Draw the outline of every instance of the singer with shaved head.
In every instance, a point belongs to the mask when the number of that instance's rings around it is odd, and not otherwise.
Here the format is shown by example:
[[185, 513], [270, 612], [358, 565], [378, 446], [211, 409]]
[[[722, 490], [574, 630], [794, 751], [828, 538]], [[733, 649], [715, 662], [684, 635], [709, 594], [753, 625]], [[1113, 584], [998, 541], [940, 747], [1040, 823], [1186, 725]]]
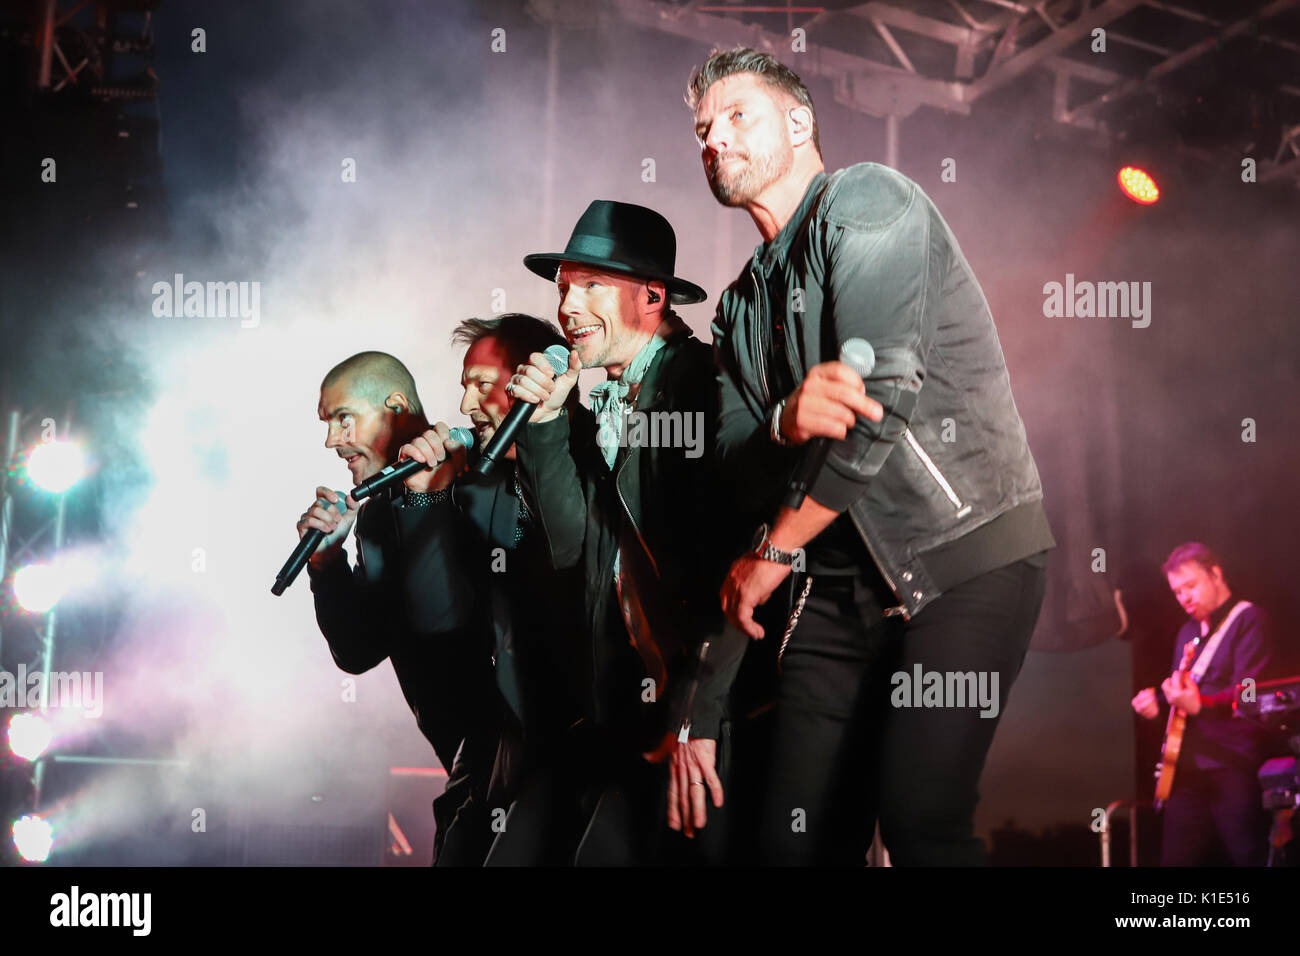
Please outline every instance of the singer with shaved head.
[[[447, 839], [457, 817], [485, 804], [498, 745], [501, 700], [493, 679], [490, 638], [476, 602], [473, 577], [463, 562], [453, 558], [473, 547], [473, 528], [451, 504], [447, 490], [466, 463], [466, 448], [451, 441], [447, 423], [429, 426], [409, 370], [391, 354], [369, 351], [352, 356], [331, 369], [321, 384], [318, 415], [327, 426], [325, 445], [347, 463], [352, 487], [375, 476], [400, 455], [438, 463], [436, 470], [423, 470], [360, 503], [327, 487], [316, 488], [316, 500], [296, 525], [300, 536], [315, 528], [326, 535], [307, 562], [318, 624], [340, 669], [358, 675], [389, 659], [418, 725], [449, 774], [446, 790], [434, 803], [435, 851], [440, 862], [480, 863], [491, 843], [472, 826], [461, 826], [459, 840]], [[355, 527], [355, 566], [349, 566], [343, 545]]]
[[[993, 319], [977, 281], [940, 213], [916, 183], [883, 165], [863, 163], [826, 174], [812, 97], [799, 77], [767, 53], [741, 48], [712, 54], [690, 79], [687, 97], [709, 186], [720, 204], [748, 212], [763, 240], [718, 304], [713, 332], [719, 386], [718, 465], [733, 501], [752, 515], [753, 548], [734, 562], [720, 594], [727, 616], [751, 636], [780, 644], [768, 772], [756, 844], [763, 862], [862, 865], [877, 822], [894, 864], [955, 865], [986, 862], [983, 844], [972, 835], [978, 782], [998, 719], [1028, 647], [1044, 592], [1046, 552], [1054, 544], [1042, 505], [1042, 488], [1015, 403]], [[944, 685], [971, 689], [966, 699], [939, 699], [909, 684], [936, 674]], [[780, 588], [779, 616], [758, 621], [754, 615]], [[974, 680], [991, 693], [976, 701]]]

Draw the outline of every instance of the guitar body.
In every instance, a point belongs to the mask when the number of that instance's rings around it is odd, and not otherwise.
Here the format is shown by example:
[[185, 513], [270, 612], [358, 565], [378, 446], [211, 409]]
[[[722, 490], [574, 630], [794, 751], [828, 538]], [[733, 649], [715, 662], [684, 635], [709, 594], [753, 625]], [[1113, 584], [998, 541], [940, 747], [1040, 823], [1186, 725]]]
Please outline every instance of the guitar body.
[[1174, 709], [1169, 713], [1160, 762], [1156, 770], [1155, 805], [1159, 810], [1167, 800], [1171, 793], [1176, 766], [1181, 748], [1182, 739], [1186, 726], [1186, 714], [1180, 710]]
[[[1185, 712], [1176, 708], [1171, 708], [1167, 723], [1160, 762], [1156, 769], [1156, 782], [1154, 804], [1157, 809], [1161, 809], [1170, 795], [1172, 789], [1176, 767], [1186, 726], [1187, 716]], [[1186, 646], [1182, 661], [1178, 670], [1185, 673], [1190, 667], [1200, 640], [1192, 640]]]

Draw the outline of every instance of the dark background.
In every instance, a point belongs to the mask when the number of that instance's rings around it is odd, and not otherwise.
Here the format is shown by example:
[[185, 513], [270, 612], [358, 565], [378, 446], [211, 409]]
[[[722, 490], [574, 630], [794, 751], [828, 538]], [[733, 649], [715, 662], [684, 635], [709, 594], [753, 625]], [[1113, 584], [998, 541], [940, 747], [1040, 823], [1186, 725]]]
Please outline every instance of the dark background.
[[[370, 806], [383, 802], [389, 765], [433, 765], [386, 666], [360, 679], [358, 701], [344, 706], [303, 584], [277, 602], [266, 593], [313, 486], [343, 480], [314, 415], [322, 372], [354, 351], [379, 347], [407, 360], [433, 414], [456, 424], [460, 357], [446, 342], [459, 319], [505, 307], [554, 317], [554, 290], [521, 268], [523, 254], [562, 248], [573, 222], [593, 197], [643, 203], [664, 212], [679, 234], [678, 272], [708, 288], [710, 300], [683, 313], [705, 339], [714, 301], [760, 239], [744, 214], [718, 208], [707, 191], [682, 94], [690, 72], [724, 36], [687, 41], [598, 14], [557, 32], [557, 101], [547, 126], [547, 30], [521, 3], [168, 3], [153, 14], [154, 56], [123, 72], [154, 70], [156, 98], [107, 108], [86, 91], [41, 95], [30, 89], [30, 31], [23, 4], [12, 5], [3, 30], [3, 210], [3, 408], [21, 408], [28, 444], [40, 418], [66, 419], [93, 450], [98, 471], [68, 499], [70, 544], [95, 550], [104, 572], [94, 589], [61, 605], [55, 667], [105, 670], [110, 699], [103, 722], [68, 746], [75, 751], [187, 759], [200, 781], [162, 785], [124, 771], [79, 774], [59, 798], [80, 806], [81, 850], [111, 862], [142, 814], [211, 803], [240, 814], [294, 817], [299, 801], [369, 780]], [[1058, 538], [1047, 606], [987, 765], [978, 822], [1001, 862], [1096, 860], [1091, 811], [1116, 799], [1147, 798], [1160, 728], [1134, 725], [1128, 698], [1165, 674], [1180, 615], [1159, 566], [1179, 542], [1202, 539], [1220, 552], [1233, 590], [1271, 612], [1280, 644], [1295, 669], [1295, 583], [1300, 198], [1294, 181], [1243, 184], [1241, 157], [1268, 158], [1260, 92], [1298, 82], [1300, 53], [1282, 77], [1247, 36], [1171, 84], [1179, 98], [1139, 97], [1109, 117], [1125, 134], [1108, 145], [1050, 119], [1051, 79], [1030, 74], [958, 117], [925, 107], [902, 120], [899, 168], [931, 195], [956, 235], [990, 299]], [[261, 322], [154, 316], [151, 285], [173, 277], [261, 282]], [[1076, 280], [1151, 282], [1152, 325], [1137, 330], [1125, 319], [1044, 318], [1043, 285]], [[840, 105], [829, 81], [811, 78], [827, 168], [884, 159], [884, 122]], [[1156, 206], [1140, 208], [1119, 194], [1114, 177], [1122, 162], [1144, 163], [1164, 192]], [[10, 671], [34, 653], [33, 621], [12, 607], [5, 614], [0, 663]], [[51, 501], [16, 484], [18, 532], [37, 534]], [[1130, 625], [1121, 637], [1111, 594], [1121, 590]], [[58, 158], [58, 183], [40, 183], [40, 160]], [[341, 158], [357, 160], [357, 183], [340, 183]], [[335, 799], [342, 827], [361, 797]], [[940, 181], [943, 159], [956, 160], [957, 182]], [[206, 30], [207, 52], [191, 51], [193, 28]], [[204, 548], [208, 570], [192, 572], [193, 548]], [[495, 28], [506, 30], [506, 52], [489, 49]], [[1244, 418], [1256, 421], [1257, 441], [1242, 442]], [[1300, 37], [1294, 17], [1268, 27]], [[1105, 549], [1106, 572], [1092, 571], [1095, 548]], [[777, 53], [798, 72], [800, 54]]]

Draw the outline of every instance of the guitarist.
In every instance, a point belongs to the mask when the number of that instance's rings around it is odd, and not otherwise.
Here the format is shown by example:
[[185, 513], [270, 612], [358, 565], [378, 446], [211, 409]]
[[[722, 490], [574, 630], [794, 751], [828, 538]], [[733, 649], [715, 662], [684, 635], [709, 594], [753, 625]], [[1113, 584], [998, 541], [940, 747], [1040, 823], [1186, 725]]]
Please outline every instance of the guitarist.
[[[1176, 737], [1178, 723], [1184, 727], [1176, 764], [1161, 771], [1175, 774], [1165, 807], [1161, 866], [1263, 865], [1267, 857], [1268, 816], [1261, 806], [1261, 794], [1255, 773], [1268, 754], [1268, 736], [1251, 722], [1233, 719], [1232, 704], [1244, 679], [1264, 680], [1274, 653], [1267, 615], [1249, 602], [1234, 599], [1217, 556], [1205, 545], [1194, 541], [1175, 548], [1162, 567], [1172, 592], [1189, 617], [1178, 633], [1174, 650], [1174, 672], [1161, 684], [1161, 692], [1171, 707], [1185, 715], [1185, 721], [1170, 721], [1170, 737]], [[1132, 700], [1133, 709], [1148, 720], [1158, 718], [1161, 706], [1154, 687], [1141, 690]], [[1166, 754], [1179, 745], [1177, 739], [1166, 739]]]

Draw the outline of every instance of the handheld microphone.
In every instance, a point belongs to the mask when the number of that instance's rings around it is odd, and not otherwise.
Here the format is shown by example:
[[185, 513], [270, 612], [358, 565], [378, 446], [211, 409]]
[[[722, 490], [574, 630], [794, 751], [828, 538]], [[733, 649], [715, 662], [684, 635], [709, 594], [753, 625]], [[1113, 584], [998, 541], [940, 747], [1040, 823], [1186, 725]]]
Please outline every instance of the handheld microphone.
[[[782, 502], [783, 506], [796, 510], [801, 507], [809, 489], [824, 465], [832, 444], [832, 439], [820, 436], [809, 441], [806, 451], [790, 480], [787, 493]], [[870, 343], [860, 338], [850, 338], [842, 344], [838, 360], [847, 365], [865, 380], [875, 366], [875, 353]]]
[[[415, 459], [406, 459], [388, 465], [373, 476], [357, 485], [351, 492], [352, 497], [359, 502], [373, 496], [377, 493], [423, 469], [434, 467]], [[473, 449], [476, 439], [475, 433], [469, 429], [457, 426], [450, 429], [450, 440], [455, 442], [469, 449]]]
[[[325, 536], [324, 532], [313, 528], [304, 535], [278, 574], [271, 591], [278, 597], [291, 585]], [[361, 501], [429, 466], [414, 459], [408, 459], [387, 466], [376, 475], [358, 485], [351, 493], [354, 500]], [[461, 427], [450, 428], [450, 439], [470, 449], [474, 447], [475, 435], [471, 430]], [[334, 504], [342, 514], [347, 512], [346, 492], [338, 491], [339, 501]], [[318, 502], [327, 509], [330, 505], [328, 500], [319, 497]]]
[[[515, 442], [515, 435], [531, 416], [536, 409], [536, 404], [520, 400], [516, 400], [482, 453], [473, 471], [480, 477], [489, 477], [497, 461], [504, 456]], [[548, 347], [544, 354], [557, 376], [567, 372], [569, 365], [569, 350], [564, 346], [556, 344]]]
[[[298, 544], [279, 572], [271, 591], [273, 595], [280, 596], [288, 586], [292, 584], [310, 556], [325, 537], [325, 532], [312, 527], [303, 535]], [[347, 512], [346, 492], [336, 490], [339, 500], [333, 504], [342, 514]], [[326, 508], [331, 507], [331, 502], [321, 496], [316, 502]]]

